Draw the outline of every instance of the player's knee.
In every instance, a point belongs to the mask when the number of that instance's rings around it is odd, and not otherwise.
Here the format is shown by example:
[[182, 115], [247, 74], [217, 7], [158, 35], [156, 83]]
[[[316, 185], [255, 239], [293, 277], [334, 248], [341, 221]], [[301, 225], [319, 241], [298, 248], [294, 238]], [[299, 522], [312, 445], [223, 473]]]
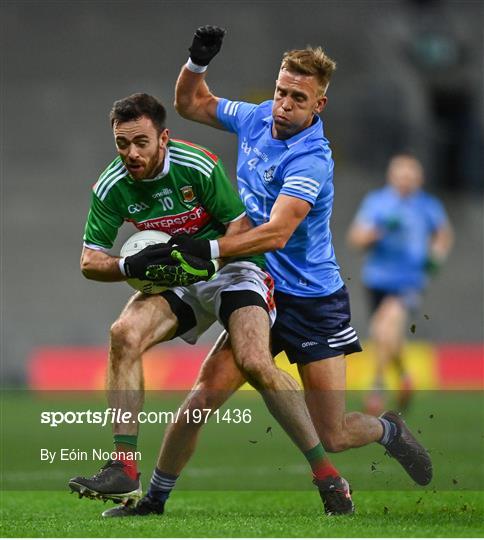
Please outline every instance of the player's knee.
[[244, 357], [240, 359], [239, 367], [243, 372], [249, 382], [250, 383], [257, 388], [271, 388], [274, 378], [275, 367], [272, 360], [269, 356], [261, 356], [259, 357]]
[[198, 390], [191, 394], [187, 400], [185, 408], [192, 411], [197, 409], [199, 410], [208, 409], [212, 409], [214, 405], [214, 400], [210, 392], [202, 390]]
[[341, 452], [345, 450], [349, 447], [346, 435], [342, 428], [333, 428], [330, 430], [326, 430], [319, 434], [322, 444], [326, 451], [332, 453], [336, 453]]
[[139, 333], [136, 329], [136, 326], [126, 319], [120, 318], [111, 325], [110, 333], [111, 347], [114, 352], [127, 352], [140, 353], [141, 341]]
[[178, 416], [179, 420], [173, 424], [176, 425], [171, 429], [175, 430], [182, 426], [180, 429], [188, 429], [192, 431], [199, 431], [207, 421], [209, 416], [220, 406], [214, 398], [213, 393], [196, 391], [189, 395], [181, 407]]

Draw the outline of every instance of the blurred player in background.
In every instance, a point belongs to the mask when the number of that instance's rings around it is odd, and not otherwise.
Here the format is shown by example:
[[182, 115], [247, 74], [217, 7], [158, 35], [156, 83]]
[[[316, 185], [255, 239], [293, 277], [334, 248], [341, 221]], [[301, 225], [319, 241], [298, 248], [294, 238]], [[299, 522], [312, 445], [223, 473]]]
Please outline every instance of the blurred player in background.
[[370, 334], [374, 345], [375, 375], [372, 391], [366, 398], [366, 410], [371, 414], [380, 414], [386, 406], [384, 395], [384, 376], [386, 368], [392, 364], [397, 368], [400, 382], [398, 405], [402, 411], [408, 406], [412, 390], [412, 381], [402, 361], [402, 355], [409, 314], [413, 314], [419, 306], [422, 294], [430, 276], [436, 272], [445, 260], [452, 245], [453, 235], [445, 210], [439, 200], [423, 191], [424, 173], [421, 163], [412, 155], [402, 154], [394, 156], [390, 161], [387, 172], [387, 186], [368, 194], [363, 200], [348, 234], [348, 240], [351, 246], [367, 251], [366, 260], [362, 272], [362, 280], [368, 292], [372, 314], [370, 325]]
[[[68, 482], [72, 490], [86, 496], [117, 501], [135, 499], [141, 495], [141, 489], [134, 452], [137, 445], [138, 426], [137, 416], [144, 404], [142, 354], [154, 345], [178, 336], [192, 344], [217, 318], [229, 332], [231, 341], [223, 340], [233, 353], [237, 370], [262, 396], [269, 410], [306, 458], [316, 479], [329, 487], [322, 495], [326, 505], [334, 498], [339, 502], [340, 494], [329, 486], [343, 481], [325, 454], [296, 381], [273, 363], [269, 342], [270, 327], [274, 321], [273, 280], [263, 269], [264, 256], [252, 255], [230, 258], [215, 276], [214, 263], [190, 255], [165, 244], [156, 244], [126, 258], [115, 257], [106, 252], [113, 246], [119, 228], [124, 221], [130, 221], [139, 229], [158, 229], [173, 235], [183, 233], [189, 238], [204, 238], [209, 244], [223, 234], [234, 234], [250, 228], [243, 204], [230, 182], [218, 157], [193, 143], [171, 139], [165, 124], [166, 111], [159, 101], [146, 94], [136, 94], [114, 103], [111, 119], [118, 156], [107, 168], [93, 188], [91, 205], [86, 225], [81, 263], [82, 271], [86, 278], [107, 282], [123, 281], [126, 277], [154, 281], [173, 288], [159, 294], [150, 295], [135, 293], [111, 329], [107, 386], [109, 407], [132, 414], [133, 421], [113, 424], [116, 460], [111, 460], [93, 477], [75, 477]], [[152, 513], [163, 513], [164, 501], [145, 497], [139, 508]], [[174, 484], [174, 476], [168, 471], [155, 471], [152, 481], [153, 486]], [[352, 510], [351, 498], [345, 494], [346, 510]]]
[[[432, 469], [429, 454], [416, 440], [397, 414], [389, 412], [378, 418], [357, 412], [347, 413], [345, 409], [346, 365], [344, 356], [361, 350], [357, 334], [350, 324], [349, 298], [335, 258], [329, 225], [333, 201], [333, 159], [319, 116], [327, 102], [326, 91], [336, 64], [320, 48], [290, 51], [284, 55], [276, 83], [274, 98], [259, 105], [219, 98], [211, 93], [204, 79], [208, 64], [220, 50], [225, 31], [219, 27], [205, 26], [196, 30], [190, 50], [190, 56], [177, 81], [175, 106], [182, 117], [238, 134], [238, 155], [237, 172], [239, 192], [255, 227], [246, 232], [212, 242], [183, 236], [173, 238], [172, 242], [194, 256], [209, 260], [215, 256], [228, 257], [266, 252], [267, 267], [275, 281], [275, 294], [278, 316], [272, 331], [272, 353], [285, 351], [291, 363], [297, 363], [311, 417], [326, 449], [336, 452], [379, 441], [417, 483], [424, 485], [431, 481]], [[115, 508], [104, 513], [108, 517], [150, 513], [151, 501], [165, 502], [176, 482], [160, 482], [156, 475], [170, 473], [176, 479], [194, 451], [201, 425], [180, 421], [168, 427], [148, 493], [135, 508]], [[205, 361], [192, 393], [183, 408], [217, 408], [245, 381], [234, 363], [230, 347], [223, 346]], [[332, 489], [342, 495], [335, 513], [352, 511], [348, 482], [339, 478], [333, 480]], [[314, 478], [325, 504], [324, 493], [331, 486], [318, 478]]]

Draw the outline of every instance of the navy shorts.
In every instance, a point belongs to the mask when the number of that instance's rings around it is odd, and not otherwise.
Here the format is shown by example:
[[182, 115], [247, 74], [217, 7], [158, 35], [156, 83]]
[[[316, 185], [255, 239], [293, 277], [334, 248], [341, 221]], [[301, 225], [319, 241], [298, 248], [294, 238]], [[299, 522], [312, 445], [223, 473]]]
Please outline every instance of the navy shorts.
[[277, 318], [272, 330], [272, 353], [274, 357], [284, 350], [291, 363], [304, 364], [323, 359], [362, 351], [356, 331], [349, 324], [351, 318], [349, 296], [345, 285], [331, 295], [323, 297], [300, 297], [286, 294], [276, 290], [275, 297], [277, 312]]

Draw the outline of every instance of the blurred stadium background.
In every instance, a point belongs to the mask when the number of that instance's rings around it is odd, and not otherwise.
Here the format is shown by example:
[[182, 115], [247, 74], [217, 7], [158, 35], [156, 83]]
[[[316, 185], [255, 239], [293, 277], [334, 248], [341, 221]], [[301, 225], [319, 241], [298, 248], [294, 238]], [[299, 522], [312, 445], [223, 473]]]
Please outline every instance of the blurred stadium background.
[[[366, 191], [382, 185], [387, 157], [402, 148], [414, 150], [426, 166], [428, 189], [443, 198], [456, 231], [456, 245], [446, 266], [430, 287], [420, 317], [416, 321], [414, 359], [421, 387], [482, 386], [483, 298], [483, 51], [484, 3], [477, 1], [418, 0], [287, 2], [240, 2], [104, 1], [38, 2], [18, 0], [2, 2], [2, 324], [1, 372], [4, 386], [31, 385], [69, 387], [68, 380], [81, 387], [103, 387], [103, 352], [109, 328], [131, 293], [124, 284], [107, 285], [83, 280], [78, 265], [91, 185], [115, 153], [107, 115], [113, 101], [138, 90], [155, 94], [167, 104], [171, 134], [211, 147], [222, 157], [232, 177], [235, 169], [235, 138], [180, 119], [172, 108], [174, 82], [187, 53], [192, 33], [199, 24], [215, 23], [229, 30], [222, 52], [210, 68], [208, 80], [218, 95], [256, 101], [270, 97], [282, 52], [291, 48], [321, 44], [339, 64], [329, 92], [329, 105], [324, 115], [325, 131], [332, 144], [336, 164], [335, 183], [336, 195], [332, 223], [336, 253], [346, 282], [351, 291], [354, 324], [363, 337], [367, 330], [367, 308], [359, 277], [361, 260], [345, 246], [345, 234], [357, 206]], [[214, 328], [203, 337], [200, 348], [173, 352], [167, 344], [157, 354], [167, 357], [149, 368], [154, 386], [168, 384], [175, 372], [178, 384], [185, 387], [219, 328]], [[353, 379], [357, 388], [365, 383], [365, 360], [354, 359]], [[117, 247], [134, 230], [124, 228]], [[186, 370], [178, 355], [183, 354], [192, 367]], [[180, 380], [180, 370], [190, 374]]]

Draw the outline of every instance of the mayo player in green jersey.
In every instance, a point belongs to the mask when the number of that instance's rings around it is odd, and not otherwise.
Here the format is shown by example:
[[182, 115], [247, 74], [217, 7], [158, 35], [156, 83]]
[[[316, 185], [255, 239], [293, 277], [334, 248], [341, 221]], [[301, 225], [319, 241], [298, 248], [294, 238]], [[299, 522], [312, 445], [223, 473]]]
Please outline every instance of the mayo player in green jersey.
[[[237, 369], [261, 394], [269, 410], [306, 457], [315, 476], [335, 477], [339, 476], [325, 455], [297, 383], [290, 375], [276, 367], [270, 354], [269, 339], [270, 327], [276, 317], [272, 296], [273, 279], [260, 267], [262, 258], [246, 257], [226, 260], [222, 269], [216, 274], [212, 263], [181, 252], [177, 261], [173, 260], [172, 246], [157, 244], [126, 258], [114, 257], [106, 252], [112, 247], [119, 228], [124, 221], [130, 221], [139, 229], [157, 229], [172, 235], [183, 233], [210, 242], [221, 236], [241, 233], [250, 227], [243, 205], [226, 175], [219, 159], [209, 151], [190, 143], [171, 139], [165, 125], [166, 112], [160, 102], [146, 94], [136, 94], [115, 103], [110, 115], [118, 157], [110, 164], [93, 187], [92, 201], [86, 225], [81, 263], [82, 273], [89, 279], [108, 282], [121, 281], [129, 277], [155, 280], [172, 288], [158, 295], [135, 294], [111, 328], [108, 376], [107, 381], [109, 406], [131, 414], [130, 422], [113, 424], [116, 460], [110, 460], [94, 477], [75, 477], [68, 483], [72, 490], [86, 496], [117, 501], [135, 501], [142, 493], [135, 459], [138, 425], [131, 420], [136, 418], [143, 405], [143, 385], [142, 354], [154, 345], [178, 336], [190, 343], [195, 343], [199, 335], [218, 318], [229, 333], [223, 340], [232, 349]], [[169, 485], [177, 478], [171, 472], [156, 468], [143, 507], [149, 506], [150, 513], [162, 513], [165, 500], [157, 488]], [[185, 271], [187, 263], [205, 274], [205, 282]]]

